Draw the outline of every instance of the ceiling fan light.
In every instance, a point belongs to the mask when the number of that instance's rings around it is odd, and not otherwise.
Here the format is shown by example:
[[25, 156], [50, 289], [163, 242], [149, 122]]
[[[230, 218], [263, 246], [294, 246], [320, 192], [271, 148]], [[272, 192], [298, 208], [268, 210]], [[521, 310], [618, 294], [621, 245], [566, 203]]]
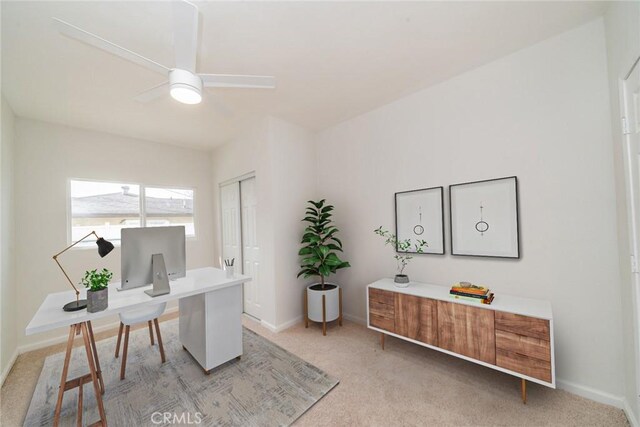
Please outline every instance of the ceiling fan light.
[[191, 105], [198, 104], [202, 101], [202, 97], [200, 92], [195, 88], [188, 85], [178, 84], [171, 85], [170, 93], [173, 98], [179, 102]]

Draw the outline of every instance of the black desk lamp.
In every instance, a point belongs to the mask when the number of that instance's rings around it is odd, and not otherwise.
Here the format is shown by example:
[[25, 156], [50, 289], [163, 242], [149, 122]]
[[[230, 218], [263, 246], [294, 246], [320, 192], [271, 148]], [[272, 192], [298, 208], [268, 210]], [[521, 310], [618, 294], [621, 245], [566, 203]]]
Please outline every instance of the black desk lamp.
[[104, 257], [114, 249], [114, 245], [110, 242], [98, 236], [95, 231], [93, 231], [52, 257], [54, 259], [73, 288], [76, 293], [76, 301], [69, 302], [63, 306], [63, 311], [77, 311], [86, 308], [88, 301], [79, 299], [79, 293], [80, 293], [71, 280], [66, 272], [61, 265], [57, 258], [63, 253], [93, 234], [97, 239], [96, 243], [98, 247], [98, 252], [100, 257]]

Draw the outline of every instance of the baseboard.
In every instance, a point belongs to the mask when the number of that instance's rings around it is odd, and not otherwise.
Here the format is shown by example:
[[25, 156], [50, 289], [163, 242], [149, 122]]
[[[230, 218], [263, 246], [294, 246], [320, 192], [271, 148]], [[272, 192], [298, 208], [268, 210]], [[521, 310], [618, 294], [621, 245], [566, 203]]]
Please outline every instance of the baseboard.
[[365, 325], [367, 324], [366, 319], [352, 314], [347, 313], [343, 313], [343, 317], [347, 320], [361, 325]]
[[13, 355], [12, 355], [8, 364], [5, 368], [0, 377], [0, 388], [3, 385], [7, 377], [16, 361], [19, 354], [19, 351], [17, 347], [14, 351]]
[[629, 401], [625, 398], [623, 402], [624, 407], [623, 409], [631, 427], [639, 427], [639, 425], [636, 417], [634, 412], [631, 408], [629, 404]]
[[558, 388], [591, 400], [609, 405], [621, 409], [625, 409], [625, 398], [618, 396], [582, 385], [561, 379], [557, 379], [556, 383]]
[[271, 324], [263, 320], [259, 321], [262, 325], [271, 331], [277, 333], [285, 330], [297, 324], [302, 322], [303, 318], [302, 316], [297, 316], [297, 317], [283, 323], [277, 326]]
[[[20, 346], [17, 348], [18, 354], [22, 354], [28, 352], [36, 350], [54, 345], [66, 342], [68, 338], [68, 333], [66, 334], [33, 343]], [[117, 321], [108, 324], [93, 328], [94, 333], [98, 333], [117, 328], [119, 326], [119, 322]], [[174, 306], [169, 308], [165, 310], [164, 314], [169, 314], [178, 311], [178, 306]]]

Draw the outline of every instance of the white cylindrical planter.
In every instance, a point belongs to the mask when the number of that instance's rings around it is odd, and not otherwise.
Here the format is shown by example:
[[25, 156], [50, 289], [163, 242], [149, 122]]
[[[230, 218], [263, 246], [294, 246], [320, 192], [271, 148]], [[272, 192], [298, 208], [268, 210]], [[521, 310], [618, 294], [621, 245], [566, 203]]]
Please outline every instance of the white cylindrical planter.
[[325, 283], [325, 290], [322, 290], [322, 284], [314, 284], [307, 287], [307, 301], [308, 319], [315, 322], [323, 322], [323, 310], [322, 297], [325, 296], [325, 310], [326, 316], [324, 320], [328, 322], [338, 319], [340, 315], [340, 302], [339, 297], [340, 289], [338, 285], [331, 283]]

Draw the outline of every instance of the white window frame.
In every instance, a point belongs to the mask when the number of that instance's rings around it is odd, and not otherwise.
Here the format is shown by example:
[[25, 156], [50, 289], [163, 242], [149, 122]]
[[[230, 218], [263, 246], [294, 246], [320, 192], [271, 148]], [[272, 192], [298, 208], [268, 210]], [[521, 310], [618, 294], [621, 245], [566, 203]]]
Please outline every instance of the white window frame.
[[[186, 235], [186, 240], [194, 241], [198, 241], [198, 224], [196, 214], [196, 195], [197, 191], [196, 187], [186, 186], [144, 184], [139, 182], [131, 181], [126, 182], [117, 180], [76, 178], [69, 178], [67, 181], [67, 244], [75, 243], [72, 239], [72, 232], [73, 228], [72, 221], [73, 218], [72, 213], [71, 181], [79, 181], [99, 183], [105, 183], [123, 185], [137, 185], [139, 189], [140, 223], [140, 227], [146, 227], [146, 187], [153, 188], [173, 190], [188, 190], [193, 192], [193, 213], [194, 235]], [[83, 249], [92, 248], [91, 241], [87, 243], [83, 242], [71, 249]], [[112, 241], [115, 246], [120, 247], [120, 240]]]

